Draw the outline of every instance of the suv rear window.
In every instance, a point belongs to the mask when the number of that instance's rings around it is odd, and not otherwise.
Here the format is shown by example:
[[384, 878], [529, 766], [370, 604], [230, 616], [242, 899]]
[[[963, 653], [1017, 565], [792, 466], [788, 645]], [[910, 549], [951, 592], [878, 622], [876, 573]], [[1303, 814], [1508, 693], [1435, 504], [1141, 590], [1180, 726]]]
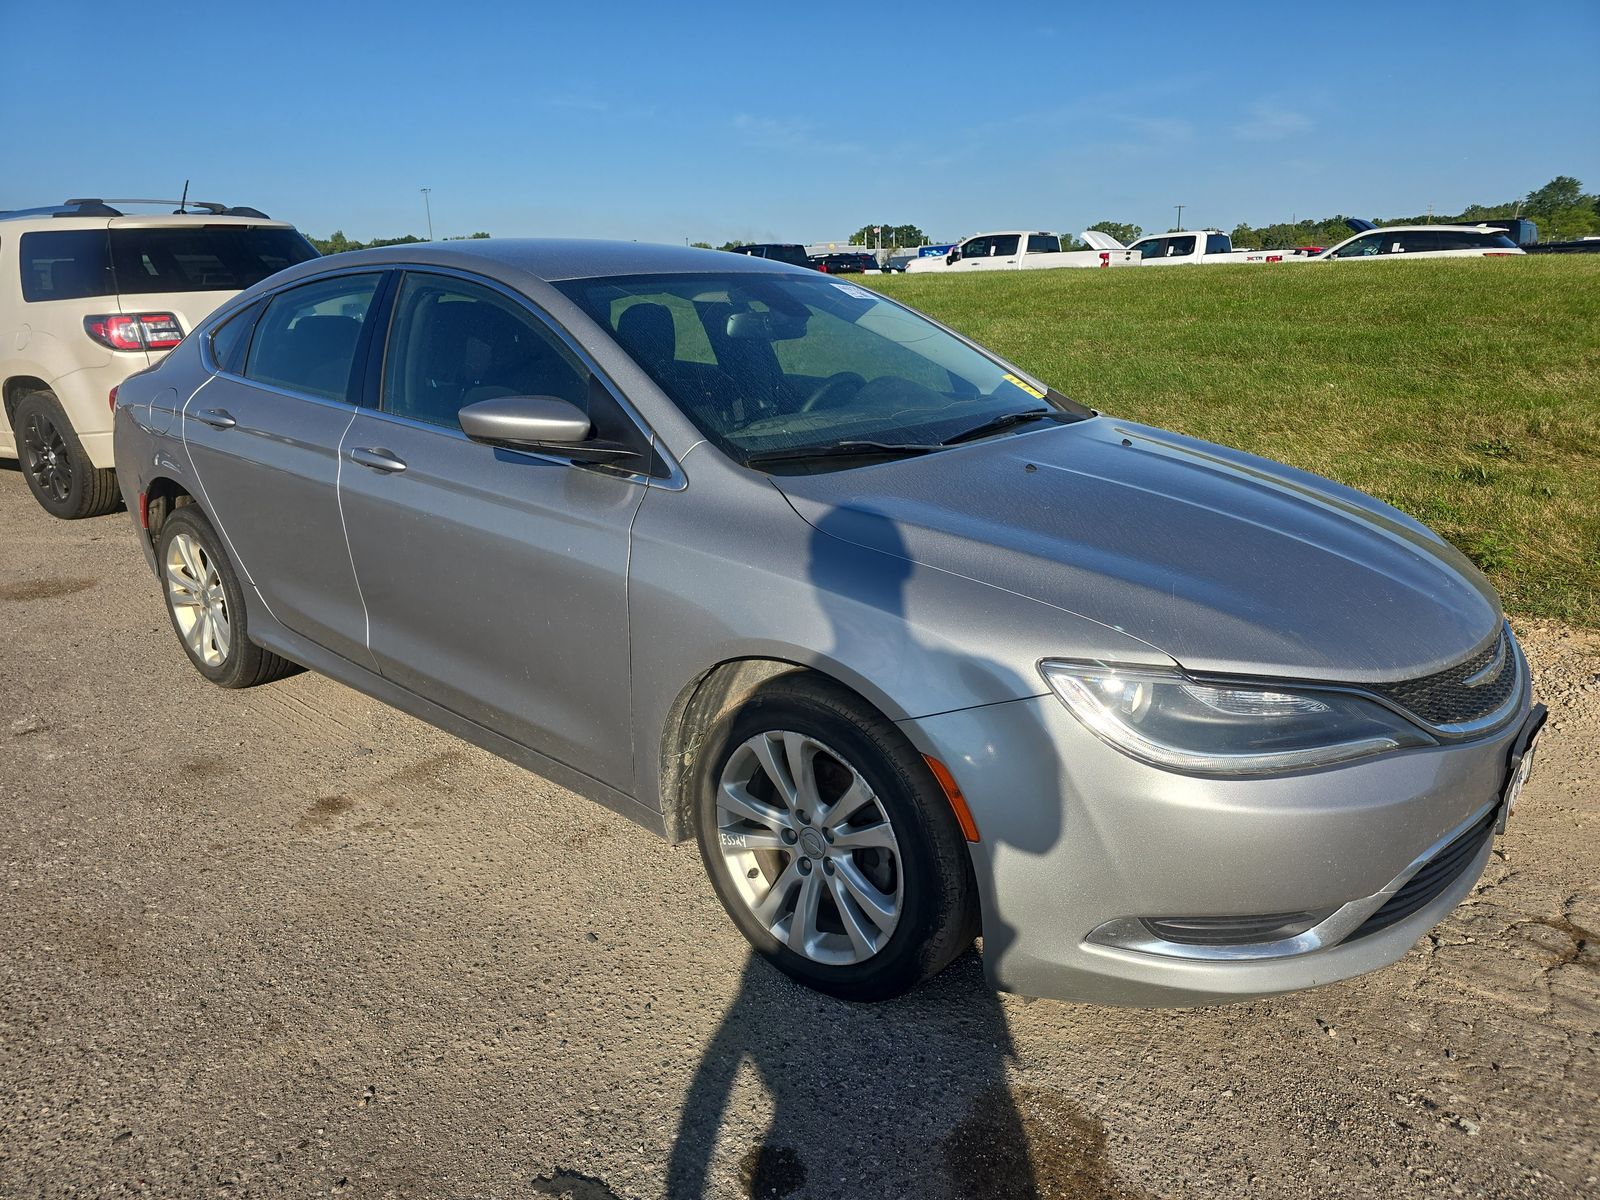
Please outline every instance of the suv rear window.
[[183, 227], [40, 231], [22, 234], [19, 244], [22, 295], [26, 303], [124, 294], [241, 290], [290, 265], [317, 257], [315, 249], [294, 229], [239, 226], [189, 226]]
[[111, 256], [118, 290], [123, 294], [241, 290], [289, 266], [317, 257], [317, 252], [298, 231], [286, 228], [234, 226], [117, 228], [110, 229]]

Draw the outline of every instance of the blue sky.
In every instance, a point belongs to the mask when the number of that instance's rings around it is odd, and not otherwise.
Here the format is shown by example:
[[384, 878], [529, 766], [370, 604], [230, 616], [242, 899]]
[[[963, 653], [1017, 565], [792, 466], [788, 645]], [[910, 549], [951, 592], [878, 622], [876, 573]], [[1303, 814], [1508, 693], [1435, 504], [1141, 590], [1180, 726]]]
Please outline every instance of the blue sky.
[[73, 5], [8, 6], [7, 42], [23, 48], [0, 74], [0, 210], [82, 195], [175, 195], [187, 176], [197, 197], [252, 204], [320, 236], [339, 228], [357, 239], [425, 231], [421, 186], [430, 187], [435, 234], [606, 236], [652, 241], [759, 239], [812, 241], [845, 235], [869, 221], [913, 222], [938, 239], [1009, 226], [1074, 232], [1102, 218], [1166, 229], [1181, 201], [1186, 227], [1333, 215], [1394, 216], [1516, 197], [1562, 173], [1600, 191], [1600, 2], [1551, 0], [1530, 9], [1504, 3], [1414, 4], [1405, 12], [1317, 5], [1314, 18], [1283, 15], [1297, 6], [1258, 3], [902, 5], [876, 12], [863, 5], [430, 3], [183, 6], [98, 22]]

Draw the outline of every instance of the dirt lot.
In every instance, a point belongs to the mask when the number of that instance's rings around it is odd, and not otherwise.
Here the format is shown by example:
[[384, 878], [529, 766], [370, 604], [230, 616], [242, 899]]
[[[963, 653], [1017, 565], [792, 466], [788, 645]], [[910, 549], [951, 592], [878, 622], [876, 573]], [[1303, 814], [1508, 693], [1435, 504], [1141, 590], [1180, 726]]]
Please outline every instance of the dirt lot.
[[971, 955], [912, 998], [879, 1007], [849, 1007], [802, 992], [748, 957], [705, 884], [693, 849], [672, 847], [553, 786], [315, 675], [240, 694], [211, 689], [185, 664], [123, 514], [68, 526], [40, 513], [13, 469], [0, 472], [0, 1196], [744, 1197], [1571, 1196], [1600, 1194], [1600, 945], [1600, 637], [1547, 624], [1520, 627], [1553, 719], [1525, 800], [1476, 894], [1403, 962], [1376, 975], [1306, 994], [1213, 1010], [1141, 1012], [995, 998]]

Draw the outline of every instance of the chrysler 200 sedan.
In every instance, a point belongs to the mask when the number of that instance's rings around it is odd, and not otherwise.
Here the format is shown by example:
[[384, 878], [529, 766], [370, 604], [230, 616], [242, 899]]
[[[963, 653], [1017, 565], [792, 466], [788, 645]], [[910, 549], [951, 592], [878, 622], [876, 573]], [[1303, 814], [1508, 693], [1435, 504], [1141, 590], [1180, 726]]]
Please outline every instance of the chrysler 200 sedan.
[[754, 949], [799, 981], [842, 998], [884, 999], [934, 974], [982, 934], [985, 968], [1000, 988], [1124, 1005], [1218, 1002], [1322, 984], [1394, 962], [1470, 891], [1526, 776], [1543, 711], [1494, 591], [1467, 560], [1421, 524], [1366, 496], [1292, 468], [1092, 411], [939, 323], [867, 289], [777, 261], [681, 248], [575, 241], [498, 241], [364, 251], [294, 266], [235, 297], [115, 399], [119, 479], [184, 651], [202, 675], [226, 688], [261, 684], [304, 665], [541, 773], [672, 839], [695, 838], [715, 892]]

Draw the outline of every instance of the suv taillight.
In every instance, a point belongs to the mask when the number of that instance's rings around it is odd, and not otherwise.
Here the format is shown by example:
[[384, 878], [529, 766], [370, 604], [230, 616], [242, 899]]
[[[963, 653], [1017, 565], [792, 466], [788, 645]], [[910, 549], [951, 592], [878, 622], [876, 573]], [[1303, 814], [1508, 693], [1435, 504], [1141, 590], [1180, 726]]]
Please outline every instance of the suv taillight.
[[109, 408], [114, 411], [116, 407], [118, 392], [118, 386], [113, 386], [109, 391]]
[[84, 317], [84, 330], [94, 341], [110, 349], [122, 351], [165, 350], [177, 346], [183, 338], [183, 332], [175, 315], [169, 312], [95, 315]]

